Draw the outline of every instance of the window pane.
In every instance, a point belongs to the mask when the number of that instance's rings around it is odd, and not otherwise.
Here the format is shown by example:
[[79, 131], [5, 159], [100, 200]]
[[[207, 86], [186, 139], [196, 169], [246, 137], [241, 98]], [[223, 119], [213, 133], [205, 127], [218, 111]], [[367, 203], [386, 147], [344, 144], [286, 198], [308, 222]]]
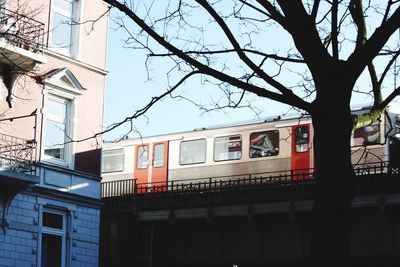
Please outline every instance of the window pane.
[[47, 104], [46, 108], [47, 114], [45, 125], [46, 129], [45, 141], [44, 154], [51, 157], [60, 159], [64, 160], [65, 158], [66, 139], [67, 123], [68, 102], [61, 100], [57, 100], [53, 98], [49, 98], [46, 104]]
[[122, 149], [119, 149], [115, 150], [109, 150], [103, 151], [102, 164], [102, 172], [112, 172], [123, 171], [124, 167], [124, 150]]
[[62, 230], [63, 228], [63, 215], [54, 213], [47, 212], [43, 212], [42, 221], [42, 225], [46, 227], [60, 229]]
[[65, 141], [65, 132], [66, 128], [65, 124], [60, 123], [49, 120], [47, 120], [46, 123], [46, 132], [45, 145], [45, 149], [44, 151], [45, 155], [60, 159], [64, 159]]
[[148, 164], [148, 146], [139, 146], [137, 151], [138, 151], [137, 159], [138, 157], [137, 167], [138, 169], [142, 169], [147, 168]]
[[263, 132], [259, 132], [251, 133], [250, 138], [250, 147], [249, 152], [251, 158], [262, 157], [273, 156], [278, 155], [279, 151], [279, 132], [277, 131], [265, 131]]
[[304, 126], [300, 126], [295, 129], [295, 148], [296, 152], [304, 152], [308, 151], [309, 138], [308, 127]]
[[60, 121], [64, 121], [66, 117], [67, 107], [67, 103], [63, 102], [56, 101], [51, 99], [48, 99], [47, 104], [47, 113], [50, 114], [51, 114], [61, 119], [60, 120]]
[[69, 46], [70, 48], [72, 41], [71, 43], [72, 25], [71, 26], [72, 21], [71, 18], [66, 17], [56, 12], [53, 12], [53, 21], [52, 23], [53, 27], [51, 37], [52, 35], [52, 45], [63, 48], [69, 49]]
[[379, 123], [374, 123], [376, 124], [369, 125], [355, 130], [354, 133], [354, 145], [357, 146], [367, 145], [378, 144], [380, 143], [380, 127]]
[[164, 165], [164, 144], [156, 144], [154, 147], [154, 159], [153, 161], [154, 167], [163, 167]]
[[42, 236], [41, 258], [41, 266], [44, 267], [60, 267], [61, 265], [62, 249], [62, 237], [60, 236], [43, 233]]
[[180, 164], [184, 165], [185, 164], [189, 164], [204, 163], [206, 159], [206, 141], [205, 139], [201, 139], [199, 140], [187, 141], [181, 142], [180, 149]]
[[240, 135], [235, 135], [237, 136], [219, 137], [215, 138], [214, 143], [214, 161], [232, 160], [239, 159], [241, 158], [242, 152], [242, 141]]
[[54, 1], [54, 5], [64, 10], [72, 13], [73, 9], [73, 1], [61, 0], [52, 0]]

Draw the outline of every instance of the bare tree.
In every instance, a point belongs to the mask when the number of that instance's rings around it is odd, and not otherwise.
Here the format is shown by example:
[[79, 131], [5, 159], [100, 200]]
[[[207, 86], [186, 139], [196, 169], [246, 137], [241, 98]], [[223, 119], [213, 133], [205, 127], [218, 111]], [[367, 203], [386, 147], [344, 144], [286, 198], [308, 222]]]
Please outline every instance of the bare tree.
[[[218, 104], [218, 108], [239, 106], [244, 93], [250, 93], [289, 105], [311, 115], [315, 134], [314, 139], [315, 162], [318, 181], [316, 199], [313, 211], [312, 256], [315, 266], [344, 266], [348, 264], [350, 251], [346, 224], [354, 193], [354, 174], [351, 161], [350, 137], [353, 129], [370, 124], [380, 118], [388, 104], [399, 94], [400, 88], [393, 86], [393, 79], [396, 75], [396, 60], [400, 52], [399, 40], [396, 32], [400, 25], [400, 1], [396, 0], [334, 0], [328, 1], [312, 0], [255, 0], [209, 1], [203, 0], [187, 1], [183, 0], [167, 1], [103, 0], [123, 13], [118, 24], [130, 34], [127, 43], [132, 47], [145, 50], [149, 57], [159, 57], [174, 65], [168, 74], [173, 82], [164, 95], [156, 97], [144, 108], [124, 121], [130, 121], [145, 111], [161, 98], [172, 93], [186, 80], [199, 75], [211, 85], [226, 92], [227, 102]], [[371, 95], [372, 107], [367, 113], [355, 116], [351, 114], [350, 100], [359, 90], [360, 85], [364, 93]]]

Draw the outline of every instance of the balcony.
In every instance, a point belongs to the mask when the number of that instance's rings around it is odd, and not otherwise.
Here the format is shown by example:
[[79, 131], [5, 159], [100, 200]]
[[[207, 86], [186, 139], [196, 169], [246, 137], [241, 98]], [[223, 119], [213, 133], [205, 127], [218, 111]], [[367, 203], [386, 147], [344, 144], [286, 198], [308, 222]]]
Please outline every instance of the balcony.
[[36, 148], [36, 142], [33, 140], [26, 140], [12, 136], [0, 134], [0, 185], [3, 192], [3, 188], [9, 190], [11, 186], [16, 189], [20, 187], [24, 188], [31, 184], [38, 183], [39, 179], [35, 172], [36, 168], [35, 162]]
[[36, 145], [36, 141], [32, 140], [26, 140], [12, 136], [0, 133], [0, 174], [7, 172], [14, 173], [18, 173], [11, 176], [18, 176], [22, 175], [28, 177], [23, 177], [22, 180], [35, 174], [35, 165]]
[[5, 64], [10, 65], [18, 70], [29, 71], [33, 70], [37, 64], [44, 63], [46, 58], [43, 56], [44, 36], [44, 24], [21, 14], [0, 7], [0, 61]]
[[16, 195], [30, 186], [39, 182], [39, 178], [36, 174], [35, 158], [36, 154], [36, 141], [32, 140], [26, 140], [0, 133], [0, 195], [2, 199], [3, 212], [0, 220], [0, 224], [4, 231], [6, 231], [8, 224], [7, 216], [9, 205]]

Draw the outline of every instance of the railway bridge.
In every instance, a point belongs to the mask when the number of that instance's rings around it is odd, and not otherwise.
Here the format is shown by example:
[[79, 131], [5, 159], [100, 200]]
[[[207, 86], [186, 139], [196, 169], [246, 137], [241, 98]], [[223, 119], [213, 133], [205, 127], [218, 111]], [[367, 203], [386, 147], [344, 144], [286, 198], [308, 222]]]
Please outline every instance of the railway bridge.
[[[102, 196], [103, 202], [101, 234], [101, 261], [104, 266], [244, 266], [291, 266], [306, 265], [309, 259], [309, 249], [311, 217], [315, 188], [314, 169], [287, 171], [176, 181], [161, 184], [137, 184], [135, 179], [102, 183]], [[356, 194], [353, 202], [349, 224], [353, 266], [397, 266], [400, 261], [400, 168], [391, 166], [386, 161], [366, 166], [355, 166], [356, 180]]]

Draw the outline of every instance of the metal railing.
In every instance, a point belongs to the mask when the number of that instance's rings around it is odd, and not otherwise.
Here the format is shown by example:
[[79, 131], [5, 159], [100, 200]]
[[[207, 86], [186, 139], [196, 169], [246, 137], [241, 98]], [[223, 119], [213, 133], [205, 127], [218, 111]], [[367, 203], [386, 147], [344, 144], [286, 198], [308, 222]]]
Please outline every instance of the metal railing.
[[27, 140], [4, 134], [0, 134], [0, 169], [4, 170], [8, 170], [31, 175], [35, 175], [35, 164], [37, 144], [35, 140]]
[[232, 205], [247, 203], [273, 202], [306, 199], [313, 197], [314, 174], [313, 170], [294, 174], [286, 173], [281, 173], [276, 175], [270, 174], [249, 175], [246, 177], [219, 177], [203, 179], [198, 179], [194, 181], [176, 181], [168, 183], [166, 189], [156, 184], [151, 185], [151, 188], [147, 188], [140, 184], [136, 185], [136, 194], [134, 200], [135, 210], [150, 210], [171, 209], [205, 207], [211, 206]]
[[[231, 205], [247, 203], [262, 203], [313, 199], [314, 195], [315, 175], [314, 169], [304, 169], [265, 173], [221, 177], [181, 180], [156, 183], [136, 183], [135, 179], [108, 182], [102, 183], [102, 198], [104, 202], [105, 208], [134, 210], [138, 211], [187, 208], [223, 205]], [[400, 192], [400, 165], [392, 165], [387, 162], [379, 162], [353, 166], [356, 176], [356, 195], [373, 194], [381, 194], [395, 192]]]
[[44, 23], [42, 23], [26, 16], [10, 10], [4, 8], [0, 8], [0, 38], [4, 38], [7, 42], [11, 44], [36, 53], [43, 53], [44, 39]]
[[136, 179], [129, 179], [123, 180], [102, 183], [101, 190], [101, 197], [106, 200], [105, 202], [107, 207], [111, 207], [114, 209], [134, 209], [134, 206], [136, 194], [135, 192], [136, 188]]

